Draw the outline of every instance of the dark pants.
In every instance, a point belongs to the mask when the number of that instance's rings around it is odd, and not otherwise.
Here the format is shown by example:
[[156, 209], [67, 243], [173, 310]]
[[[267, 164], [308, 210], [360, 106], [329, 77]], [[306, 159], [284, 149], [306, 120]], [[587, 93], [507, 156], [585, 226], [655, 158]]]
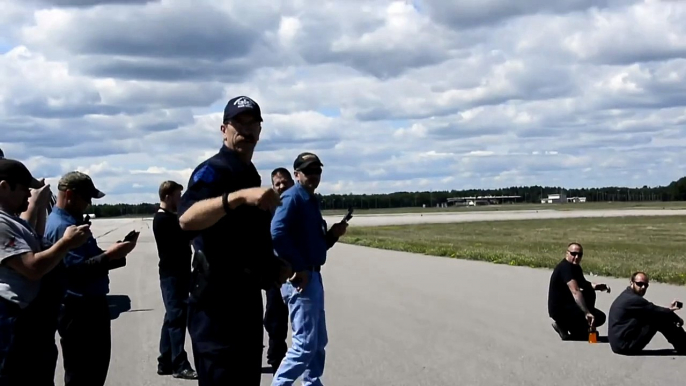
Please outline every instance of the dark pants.
[[106, 380], [109, 366], [111, 351], [111, 324], [109, 308], [106, 296], [102, 296], [83, 298], [67, 295], [64, 300], [59, 320], [58, 329], [61, 337], [60, 341], [62, 349], [65, 374], [65, 386], [103, 386]]
[[31, 333], [29, 337], [33, 355], [33, 364], [31, 373], [26, 375], [26, 384], [38, 386], [54, 386], [55, 373], [58, 356], [58, 351], [55, 339], [58, 328], [58, 321], [62, 303], [66, 290], [63, 272], [63, 266], [60, 264], [41, 279], [41, 288], [37, 296], [26, 309], [25, 319], [27, 327]]
[[160, 281], [162, 296], [165, 308], [165, 314], [161, 330], [160, 342], [159, 346], [160, 354], [158, 358], [158, 368], [167, 372], [179, 373], [186, 369], [191, 369], [186, 352], [184, 348], [185, 344], [187, 317], [187, 305], [189, 294], [189, 277], [183, 277], [183, 275], [177, 275], [166, 273], [160, 273]]
[[678, 327], [674, 321], [670, 320], [666, 318], [653, 318], [647, 321], [648, 323], [633, 337], [623, 342], [610, 342], [612, 351], [619, 354], [630, 355], [639, 354], [655, 336], [657, 332], [662, 333], [666, 340], [673, 345], [674, 348], [681, 353], [686, 354], [686, 332], [682, 327]]
[[228, 288], [220, 295], [215, 295], [210, 298], [204, 298], [200, 304], [192, 296], [189, 301], [188, 314], [188, 327], [192, 342], [194, 358], [199, 386], [222, 386], [226, 385], [259, 386], [261, 382], [263, 330], [262, 320], [263, 312], [261, 288], [252, 288], [237, 284], [232, 288]]
[[24, 314], [23, 310], [17, 305], [0, 297], [0, 385], [5, 386], [25, 385], [24, 377], [27, 371], [30, 370], [31, 352], [30, 346], [26, 344], [29, 337], [29, 331], [23, 323], [22, 318]]
[[264, 327], [268, 334], [269, 338], [269, 344], [267, 352], [267, 360], [270, 365], [278, 365], [284, 357], [287, 351], [288, 317], [288, 308], [284, 302], [281, 294], [280, 287], [274, 287], [266, 290], [266, 308], [264, 316]]
[[[588, 335], [590, 327], [583, 311], [576, 305], [576, 304], [567, 306], [560, 307], [552, 317], [560, 328], [568, 332], [572, 339], [588, 339]], [[595, 308], [596, 295], [592, 288], [585, 288], [582, 292], [586, 305], [589, 310], [595, 317], [594, 324], [596, 328], [604, 325], [607, 319], [605, 313]]]

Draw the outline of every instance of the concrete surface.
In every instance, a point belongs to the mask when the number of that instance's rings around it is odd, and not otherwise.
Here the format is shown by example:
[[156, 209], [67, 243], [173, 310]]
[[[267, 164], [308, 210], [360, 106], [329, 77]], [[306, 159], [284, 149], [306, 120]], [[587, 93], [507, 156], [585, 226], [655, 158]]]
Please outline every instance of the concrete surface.
[[[561, 342], [550, 326], [546, 310], [547, 288], [550, 271], [385, 251], [340, 244], [330, 250], [329, 260], [323, 271], [326, 294], [329, 342], [324, 383], [328, 386], [362, 385], [366, 386], [511, 385], [622, 385], [639, 383], [643, 386], [683, 384], [686, 374], [686, 357], [662, 356], [624, 357], [612, 354], [607, 343]], [[111, 294], [131, 297], [131, 309], [112, 321], [112, 358], [107, 386], [180, 385], [198, 383], [158, 376], [156, 372], [159, 332], [164, 311], [159, 288], [156, 250], [149, 220], [123, 219], [95, 219], [92, 228], [103, 249], [133, 229], [143, 230], [138, 246], [128, 260], [128, 266], [111, 274]], [[648, 292], [647, 299], [665, 305], [675, 298], [686, 300], [686, 288], [653, 283]], [[628, 280], [606, 279], [613, 289], [611, 294], [599, 293], [597, 306], [606, 313], [611, 302], [627, 284]], [[356, 223], [381, 224], [390, 221], [378, 215], [355, 218]], [[648, 347], [655, 350], [671, 346], [659, 335]], [[392, 216], [407, 221], [424, 221], [426, 216]], [[61, 361], [57, 370], [57, 385], [64, 385]], [[443, 215], [474, 220], [474, 214]], [[271, 374], [264, 374], [262, 385], [270, 385]], [[477, 215], [487, 217], [504, 214], [482, 212]], [[607, 333], [604, 325], [599, 329], [602, 337]], [[554, 212], [562, 217], [571, 213]], [[192, 358], [189, 338], [187, 349]], [[565, 250], [561, 245], [560, 258]]]
[[[521, 220], [536, 219], [574, 218], [585, 217], [612, 217], [635, 216], [686, 216], [686, 210], [680, 209], [634, 209], [632, 210], [572, 210], [568, 211], [548, 210], [526, 210], [490, 212], [486, 211], [464, 212], [451, 212], [420, 214], [401, 214], [367, 215], [355, 216], [349, 221], [350, 226], [372, 226], [395, 225], [427, 223], [448, 223], [461, 222], [484, 221]], [[339, 222], [344, 216], [326, 216], [327, 223]]]

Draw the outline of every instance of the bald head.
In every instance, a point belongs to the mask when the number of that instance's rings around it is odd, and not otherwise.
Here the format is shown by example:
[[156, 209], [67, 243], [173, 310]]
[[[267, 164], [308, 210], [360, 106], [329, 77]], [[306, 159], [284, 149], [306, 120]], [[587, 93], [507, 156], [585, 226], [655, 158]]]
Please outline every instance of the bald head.
[[632, 274], [630, 281], [630, 287], [633, 292], [641, 296], [644, 296], [648, 288], [649, 284], [649, 279], [644, 272], [639, 271]]

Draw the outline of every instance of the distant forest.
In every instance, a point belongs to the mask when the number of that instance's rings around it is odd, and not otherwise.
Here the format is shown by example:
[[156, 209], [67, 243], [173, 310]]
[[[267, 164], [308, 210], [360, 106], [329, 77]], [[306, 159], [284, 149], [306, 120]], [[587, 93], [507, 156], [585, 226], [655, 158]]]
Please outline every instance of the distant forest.
[[[397, 192], [388, 194], [342, 194], [320, 195], [323, 210], [346, 209], [352, 206], [357, 209], [372, 209], [416, 207], [433, 207], [446, 203], [448, 198], [474, 196], [521, 196], [515, 203], [540, 203], [541, 198], [546, 198], [549, 194], [564, 193], [569, 197], [586, 197], [586, 202], [631, 201], [686, 201], [686, 176], [665, 186], [636, 188], [620, 187], [613, 187], [574, 189], [566, 189], [562, 187], [536, 186], [522, 186], [497, 189], [480, 189], [440, 191]], [[98, 217], [111, 217], [137, 215], [153, 215], [158, 207], [157, 203], [123, 204], [94, 204], [89, 212]]]

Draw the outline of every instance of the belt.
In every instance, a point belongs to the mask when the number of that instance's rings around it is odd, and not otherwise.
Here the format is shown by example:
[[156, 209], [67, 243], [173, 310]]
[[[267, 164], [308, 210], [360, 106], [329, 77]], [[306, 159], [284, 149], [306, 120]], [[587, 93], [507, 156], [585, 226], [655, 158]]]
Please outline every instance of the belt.
[[309, 271], [320, 272], [321, 270], [321, 265], [315, 265], [313, 266], [306, 266], [305, 269]]

